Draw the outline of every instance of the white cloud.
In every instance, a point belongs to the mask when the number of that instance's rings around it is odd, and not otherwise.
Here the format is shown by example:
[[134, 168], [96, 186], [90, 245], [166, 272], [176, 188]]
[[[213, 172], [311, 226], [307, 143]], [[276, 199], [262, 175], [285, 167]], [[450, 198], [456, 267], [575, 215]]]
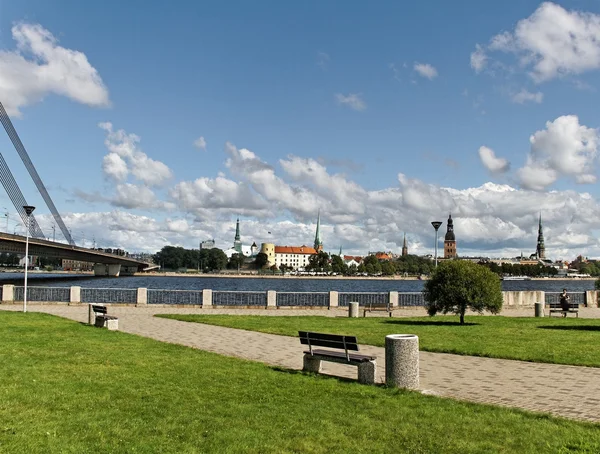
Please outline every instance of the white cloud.
[[535, 82], [541, 83], [565, 75], [577, 75], [600, 67], [600, 15], [572, 10], [568, 11], [561, 6], [550, 2], [543, 2], [532, 15], [519, 21], [513, 32], [504, 32], [492, 37], [486, 50], [478, 45], [471, 56], [471, 66], [479, 73], [485, 64], [485, 51], [495, 51], [514, 54], [517, 58], [520, 66], [527, 69], [530, 76]]
[[355, 94], [351, 93], [347, 95], [344, 95], [339, 93], [335, 95], [336, 100], [340, 105], [344, 105], [354, 110], [358, 111], [362, 111], [366, 109], [366, 104], [362, 98], [362, 94]]
[[503, 173], [509, 170], [510, 164], [505, 158], [497, 158], [493, 150], [485, 146], [481, 146], [478, 151], [482, 163], [491, 173]]
[[17, 51], [0, 50], [0, 97], [8, 113], [19, 116], [22, 107], [38, 102], [51, 93], [65, 96], [75, 101], [92, 106], [110, 106], [108, 91], [96, 69], [89, 62], [85, 54], [81, 52], [61, 47], [55, 37], [39, 24], [18, 23], [11, 28], [12, 35], [17, 44]]
[[475, 71], [477, 73], [481, 72], [484, 68], [486, 66], [487, 58], [485, 51], [479, 44], [476, 44], [476, 48], [474, 52], [472, 52], [470, 58], [470, 62], [471, 66]]
[[123, 208], [132, 209], [161, 210], [171, 210], [175, 208], [175, 204], [158, 201], [153, 191], [149, 187], [135, 185], [128, 183], [115, 185], [115, 196], [110, 201], [112, 205]]
[[126, 180], [129, 172], [127, 166], [126, 162], [116, 153], [112, 152], [104, 156], [102, 166], [103, 171], [105, 175], [112, 180], [122, 182]]
[[[108, 156], [115, 154], [122, 158], [122, 161], [128, 163], [130, 173], [138, 180], [149, 186], [160, 186], [173, 177], [172, 171], [162, 162], [151, 159], [143, 152], [139, 148], [140, 137], [134, 134], [129, 134], [121, 129], [114, 132], [113, 125], [109, 122], [99, 123], [98, 126], [106, 131], [107, 135], [104, 144], [110, 152]], [[115, 165], [116, 157], [107, 158], [111, 165], [108, 165], [106, 159], [103, 168], [106, 175], [114, 179]], [[115, 167], [122, 172], [115, 174], [123, 177], [123, 165], [119, 162]], [[122, 177], [120, 181], [124, 181]]]
[[595, 164], [599, 139], [598, 130], [581, 125], [577, 116], [568, 115], [559, 117], [552, 122], [547, 122], [545, 130], [538, 131], [530, 137], [531, 149], [525, 165], [517, 174], [521, 183], [524, 187], [538, 190], [544, 189], [553, 183], [562, 176], [571, 177], [578, 183], [590, 183], [596, 181], [595, 170]]
[[525, 89], [521, 89], [518, 93], [512, 95], [511, 99], [514, 103], [523, 104], [527, 102], [541, 103], [543, 100], [543, 92], [532, 93]]
[[170, 220], [170, 219], [166, 221], [167, 227], [170, 231], [175, 232], [184, 233], [189, 231], [190, 227], [186, 219], [182, 219]]
[[426, 64], [415, 62], [414, 67], [413, 67], [416, 72], [423, 77], [428, 78], [426, 79], [432, 80], [439, 75], [436, 69], [436, 68], [429, 64]]
[[199, 149], [205, 151], [206, 151], [206, 146], [207, 146], [205, 138], [202, 136], [199, 137], [199, 138], [194, 141], [194, 146]]

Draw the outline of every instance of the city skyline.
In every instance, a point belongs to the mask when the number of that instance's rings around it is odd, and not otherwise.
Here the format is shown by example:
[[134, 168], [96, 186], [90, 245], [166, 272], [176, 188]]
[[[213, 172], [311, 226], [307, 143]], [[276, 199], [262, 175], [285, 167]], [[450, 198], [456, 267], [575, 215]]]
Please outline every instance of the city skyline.
[[[409, 251], [419, 256], [433, 252], [434, 232], [429, 223], [452, 213], [460, 256], [512, 257], [535, 249], [538, 214], [544, 212], [545, 256], [568, 260], [577, 256], [600, 257], [600, 244], [595, 222], [600, 216], [597, 165], [600, 121], [594, 110], [599, 95], [595, 82], [600, 64], [600, 5], [590, 0], [553, 2], [471, 3], [461, 12], [448, 2], [432, 1], [407, 7], [392, 1], [369, 6], [341, 2], [288, 4], [266, 1], [259, 9], [237, 1], [216, 5], [184, 1], [170, 6], [168, 16], [158, 3], [142, 9], [115, 1], [70, 8], [62, 1], [26, 0], [0, 3], [0, 97], [77, 244], [154, 253], [167, 243], [192, 248], [200, 241], [214, 238], [217, 244], [230, 245], [238, 216], [244, 224], [244, 233], [259, 244], [281, 238], [288, 244], [310, 244], [319, 208], [323, 243], [353, 256], [376, 250], [401, 253], [405, 231]], [[52, 218], [4, 135], [2, 152], [30, 204], [37, 206], [36, 217], [46, 234], [52, 236]], [[16, 214], [4, 192], [0, 195], [0, 210], [8, 215], [9, 233], [18, 228]], [[458, 32], [445, 33], [451, 21]]]

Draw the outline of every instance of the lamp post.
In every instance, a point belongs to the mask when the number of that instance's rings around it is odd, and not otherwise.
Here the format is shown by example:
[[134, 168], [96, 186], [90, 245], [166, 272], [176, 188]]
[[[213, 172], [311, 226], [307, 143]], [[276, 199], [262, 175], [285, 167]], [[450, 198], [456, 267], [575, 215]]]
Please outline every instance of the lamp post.
[[23, 312], [27, 312], [26, 308], [27, 302], [27, 288], [28, 266], [29, 261], [28, 254], [28, 246], [30, 223], [30, 216], [36, 207], [32, 206], [23, 206], [24, 209], [27, 215], [26, 238], [25, 261], [24, 287], [23, 308]]
[[435, 267], [437, 267], [437, 257], [438, 239], [438, 230], [439, 228], [442, 224], [442, 222], [438, 221], [433, 221], [431, 223], [435, 230]]

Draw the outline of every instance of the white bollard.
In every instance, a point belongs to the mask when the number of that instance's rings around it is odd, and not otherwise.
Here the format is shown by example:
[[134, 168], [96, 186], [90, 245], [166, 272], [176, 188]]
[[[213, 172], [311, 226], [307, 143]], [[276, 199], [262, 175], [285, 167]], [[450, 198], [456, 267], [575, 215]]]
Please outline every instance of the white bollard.
[[544, 317], [544, 302], [535, 302], [535, 317]]
[[395, 334], [393, 335], [387, 335], [385, 339], [385, 355], [386, 385], [402, 388], [415, 389], [419, 389], [419, 347], [418, 336], [411, 334]]
[[359, 303], [357, 302], [350, 302], [349, 305], [349, 316], [350, 318], [354, 318], [358, 317], [359, 313]]

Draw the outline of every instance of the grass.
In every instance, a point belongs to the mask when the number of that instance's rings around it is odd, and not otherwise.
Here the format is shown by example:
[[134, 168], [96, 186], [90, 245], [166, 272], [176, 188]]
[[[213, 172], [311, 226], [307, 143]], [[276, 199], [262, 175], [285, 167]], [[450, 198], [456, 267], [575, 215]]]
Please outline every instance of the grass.
[[600, 426], [498, 407], [467, 403], [320, 376], [308, 375], [156, 341], [120, 332], [110, 332], [44, 314], [0, 312], [0, 453], [90, 453], [94, 452], [177, 453], [280, 453], [285, 452], [344, 453], [349, 452], [466, 453], [600, 452]]
[[380, 346], [384, 346], [386, 334], [410, 333], [418, 335], [420, 350], [538, 362], [600, 367], [600, 320], [567, 318], [525, 318], [494, 316], [466, 316], [464, 327], [459, 324], [458, 317], [450, 316], [403, 318], [388, 318], [380, 317], [362, 318], [307, 316], [245, 316], [223, 315], [193, 315], [165, 314], [160, 317], [291, 336], [297, 336], [299, 330], [356, 335], [360, 343]]

